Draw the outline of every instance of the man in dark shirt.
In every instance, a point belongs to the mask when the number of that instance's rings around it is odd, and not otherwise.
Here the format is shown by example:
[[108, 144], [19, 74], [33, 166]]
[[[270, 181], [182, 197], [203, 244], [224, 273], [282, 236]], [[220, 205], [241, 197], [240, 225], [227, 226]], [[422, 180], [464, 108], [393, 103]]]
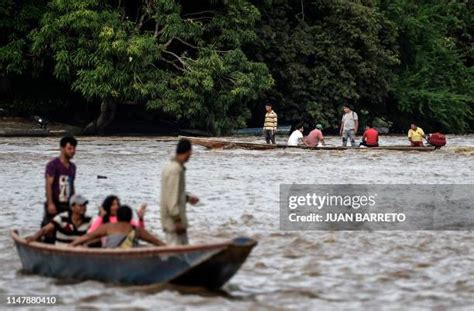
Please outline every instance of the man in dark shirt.
[[[45, 179], [46, 187], [46, 199], [44, 215], [41, 225], [42, 227], [49, 223], [57, 214], [69, 210], [69, 200], [74, 193], [75, 192], [74, 183], [76, 172], [76, 165], [70, 161], [74, 157], [77, 144], [77, 140], [71, 136], [65, 136], [60, 141], [60, 156], [51, 160], [46, 167]], [[43, 239], [47, 243], [54, 243], [54, 234], [49, 234]]]

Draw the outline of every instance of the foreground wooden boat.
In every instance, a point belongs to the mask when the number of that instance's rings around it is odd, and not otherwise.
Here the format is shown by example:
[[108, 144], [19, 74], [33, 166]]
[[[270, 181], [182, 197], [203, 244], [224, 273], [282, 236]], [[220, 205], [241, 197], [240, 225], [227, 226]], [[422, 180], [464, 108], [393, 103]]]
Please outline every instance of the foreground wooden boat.
[[204, 245], [173, 246], [159, 247], [140, 247], [127, 250], [58, 246], [36, 242], [28, 243], [18, 235], [18, 231], [12, 231], [11, 236], [14, 241], [24, 270], [37, 274], [51, 277], [84, 280], [92, 279], [107, 282], [134, 284], [170, 283], [188, 286], [198, 286], [213, 289], [217, 289], [224, 285], [239, 269], [246, 259], [257, 242], [248, 238], [238, 238], [227, 242]]
[[187, 137], [183, 136], [182, 138], [187, 138], [194, 144], [200, 145], [210, 149], [237, 149], [260, 150], [285, 149], [296, 149], [319, 150], [337, 150], [341, 151], [348, 150], [380, 150], [403, 151], [433, 151], [437, 148], [430, 146], [421, 147], [401, 146], [385, 146], [366, 148], [335, 146], [312, 147], [300, 146], [289, 146], [281, 144], [272, 144], [254, 143], [224, 140], [220, 139], [211, 139], [192, 137]]

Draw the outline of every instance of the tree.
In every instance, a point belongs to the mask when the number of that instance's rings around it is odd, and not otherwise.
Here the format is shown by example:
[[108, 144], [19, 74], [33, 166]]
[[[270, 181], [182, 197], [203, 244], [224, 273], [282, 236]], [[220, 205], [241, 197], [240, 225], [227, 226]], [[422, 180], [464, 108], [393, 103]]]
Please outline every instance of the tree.
[[86, 128], [91, 133], [102, 130], [113, 120], [116, 105], [123, 102], [145, 103], [149, 109], [161, 109], [187, 121], [193, 126], [204, 128], [216, 134], [224, 133], [235, 127], [244, 125], [249, 113], [247, 106], [248, 102], [270, 87], [273, 81], [264, 64], [250, 61], [242, 51], [241, 46], [256, 38], [252, 28], [259, 16], [258, 10], [246, 1], [234, 1], [227, 3], [211, 4], [206, 8], [193, 6], [193, 1], [178, 3], [172, 0], [129, 2], [108, 3], [96, 0], [81, 0], [75, 1], [55, 0], [50, 3], [48, 11], [43, 17], [40, 28], [32, 32], [32, 50], [38, 57], [49, 58], [54, 62], [54, 76], [71, 85], [72, 89], [79, 92], [89, 101], [101, 100], [101, 115]]
[[274, 0], [259, 5], [262, 15], [261, 25], [258, 32], [260, 39], [259, 44], [255, 46], [253, 52], [258, 60], [266, 63], [276, 81], [275, 86], [268, 94], [276, 101], [280, 112], [287, 120], [295, 122], [302, 119], [312, 123], [316, 120], [329, 126], [336, 127], [340, 117], [340, 106], [344, 103], [351, 103], [359, 110], [371, 111], [370, 118], [384, 114], [386, 107], [385, 99], [390, 91], [394, 79], [393, 68], [399, 63], [396, 45], [396, 26], [378, 12], [377, 8], [370, 4], [359, 1], [325, 0], [302, 1], [290, 0]]
[[0, 2], [0, 30], [3, 36], [0, 36], [0, 72], [3, 78], [10, 74], [21, 74], [28, 70], [32, 70], [32, 60], [31, 55], [28, 55], [30, 44], [28, 37], [29, 32], [38, 25], [45, 11], [45, 8], [48, 1], [32, 1], [25, 0], [20, 3], [12, 0], [4, 0]]
[[472, 38], [474, 21], [473, 4], [466, 1], [450, 1], [441, 3], [437, 1], [424, 1], [418, 2], [399, 0], [397, 1], [381, 1], [381, 8], [389, 18], [398, 25], [399, 33], [398, 41], [400, 46], [401, 64], [398, 70], [398, 79], [395, 85], [394, 99], [397, 104], [391, 112], [391, 116], [396, 123], [405, 127], [413, 120], [425, 125], [429, 129], [460, 133], [472, 131], [474, 127], [474, 116], [473, 112], [474, 104], [474, 70], [472, 66], [473, 52]]

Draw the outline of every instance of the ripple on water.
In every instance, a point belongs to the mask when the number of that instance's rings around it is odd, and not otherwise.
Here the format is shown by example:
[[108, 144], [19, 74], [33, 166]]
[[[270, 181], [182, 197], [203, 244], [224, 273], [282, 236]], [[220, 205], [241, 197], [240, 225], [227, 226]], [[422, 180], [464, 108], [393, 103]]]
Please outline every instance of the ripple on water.
[[[16, 226], [29, 233], [38, 228], [44, 197], [43, 172], [46, 161], [57, 153], [57, 138], [0, 138], [0, 207], [0, 231], [0, 248], [6, 250], [0, 254], [0, 294], [59, 294], [64, 305], [86, 308], [148, 308], [152, 306], [174, 309], [181, 305], [208, 310], [321, 309], [387, 308], [397, 310], [404, 308], [438, 309], [474, 305], [474, 238], [471, 232], [322, 232], [285, 232], [279, 230], [279, 185], [283, 183], [403, 183], [474, 183], [474, 163], [471, 151], [474, 146], [474, 136], [449, 137], [450, 148], [430, 153], [374, 151], [353, 152], [349, 151], [319, 152], [292, 150], [255, 151], [243, 150], [226, 150], [210, 151], [197, 146], [187, 171], [188, 190], [201, 198], [202, 205], [188, 208], [191, 225], [190, 235], [193, 242], [206, 242], [245, 234], [260, 241], [239, 273], [224, 287], [225, 293], [211, 293], [196, 289], [179, 289], [160, 285], [142, 286], [121, 286], [91, 281], [70, 283], [23, 273], [16, 253], [7, 231]], [[148, 201], [147, 227], [160, 234], [158, 201], [161, 170], [174, 150], [174, 142], [160, 142], [155, 138], [88, 137], [80, 139], [76, 159], [78, 171], [76, 188], [90, 199], [89, 214], [96, 215], [97, 207], [107, 194], [118, 193], [124, 202], [135, 206]], [[385, 143], [396, 144], [405, 143], [406, 137], [382, 137]], [[330, 143], [339, 145], [339, 138], [328, 137]], [[108, 179], [97, 179], [97, 175], [105, 175]]]

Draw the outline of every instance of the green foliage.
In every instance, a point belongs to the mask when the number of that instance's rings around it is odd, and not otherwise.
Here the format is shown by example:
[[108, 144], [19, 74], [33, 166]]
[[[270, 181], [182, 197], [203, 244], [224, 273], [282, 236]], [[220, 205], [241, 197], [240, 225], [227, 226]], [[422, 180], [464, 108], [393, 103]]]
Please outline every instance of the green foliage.
[[220, 9], [211, 11], [211, 16], [182, 12], [182, 7], [174, 1], [143, 1], [140, 15], [135, 19], [127, 14], [124, 8], [115, 8], [100, 1], [74, 1], [56, 0], [51, 2], [50, 9], [44, 16], [40, 28], [31, 33], [33, 53], [41, 57], [50, 57], [55, 63], [54, 74], [59, 80], [70, 83], [73, 90], [80, 92], [87, 100], [112, 100], [118, 102], [143, 102], [151, 109], [159, 109], [188, 121], [192, 126], [204, 128], [218, 134], [226, 132], [237, 126], [243, 126], [249, 114], [247, 103], [272, 85], [272, 80], [264, 64], [249, 61], [240, 47], [256, 37], [252, 27], [259, 16], [256, 8], [244, 1], [233, 1]]
[[[402, 64], [399, 69], [399, 77], [395, 87], [395, 91], [398, 108], [402, 113], [397, 116], [404, 117], [408, 116], [421, 124], [425, 124], [431, 128], [451, 132], [468, 132], [474, 129], [474, 115], [471, 111], [474, 107], [474, 70], [472, 66], [473, 50], [472, 40], [474, 20], [473, 6], [469, 7], [468, 1], [451, 1], [447, 2], [431, 1], [424, 1], [418, 4], [411, 1], [400, 0], [384, 3], [382, 7], [388, 17], [398, 25], [400, 49]], [[411, 119], [400, 120], [400, 123], [407, 125]]]
[[[474, 2], [466, 0], [451, 1], [369, 0], [266, 0], [201, 1], [143, 0], [136, 1], [62, 0], [2, 0], [0, 4], [0, 31], [5, 35], [0, 37], [0, 78], [3, 85], [13, 85], [7, 97], [2, 95], [2, 106], [18, 107], [17, 111], [53, 111], [59, 105], [74, 106], [75, 112], [100, 102], [135, 103], [169, 116], [183, 124], [222, 135], [234, 128], [243, 127], [256, 109], [262, 110], [262, 100], [272, 99], [281, 121], [295, 122], [302, 120], [312, 124], [316, 121], [334, 129], [340, 120], [340, 105], [346, 102], [354, 105], [363, 119], [384, 120], [397, 129], [405, 128], [414, 119], [427, 131], [436, 130], [461, 133], [473, 131], [474, 75]], [[84, 105], [78, 105], [77, 94]]]
[[277, 103], [276, 108], [291, 121], [296, 122], [303, 118], [312, 124], [315, 120], [336, 127], [340, 118], [340, 107], [345, 102], [351, 103], [358, 109], [365, 109], [375, 115], [384, 113], [385, 99], [390, 90], [394, 75], [392, 70], [398, 63], [398, 57], [395, 45], [396, 39], [396, 30], [394, 25], [377, 12], [376, 8], [363, 4], [359, 1], [326, 0], [304, 1], [302, 9], [301, 1], [285, 0], [276, 0], [259, 8], [263, 13], [262, 25], [259, 30], [260, 44], [253, 49], [259, 60], [267, 63], [276, 81], [275, 86], [269, 94]]
[[19, 4], [13, 0], [2, 0], [0, 3], [0, 33], [3, 33], [0, 37], [0, 76], [20, 74], [34, 67], [32, 59], [28, 53], [30, 43], [27, 36], [31, 30], [37, 26], [45, 11], [47, 1], [42, 1], [26, 0]]

